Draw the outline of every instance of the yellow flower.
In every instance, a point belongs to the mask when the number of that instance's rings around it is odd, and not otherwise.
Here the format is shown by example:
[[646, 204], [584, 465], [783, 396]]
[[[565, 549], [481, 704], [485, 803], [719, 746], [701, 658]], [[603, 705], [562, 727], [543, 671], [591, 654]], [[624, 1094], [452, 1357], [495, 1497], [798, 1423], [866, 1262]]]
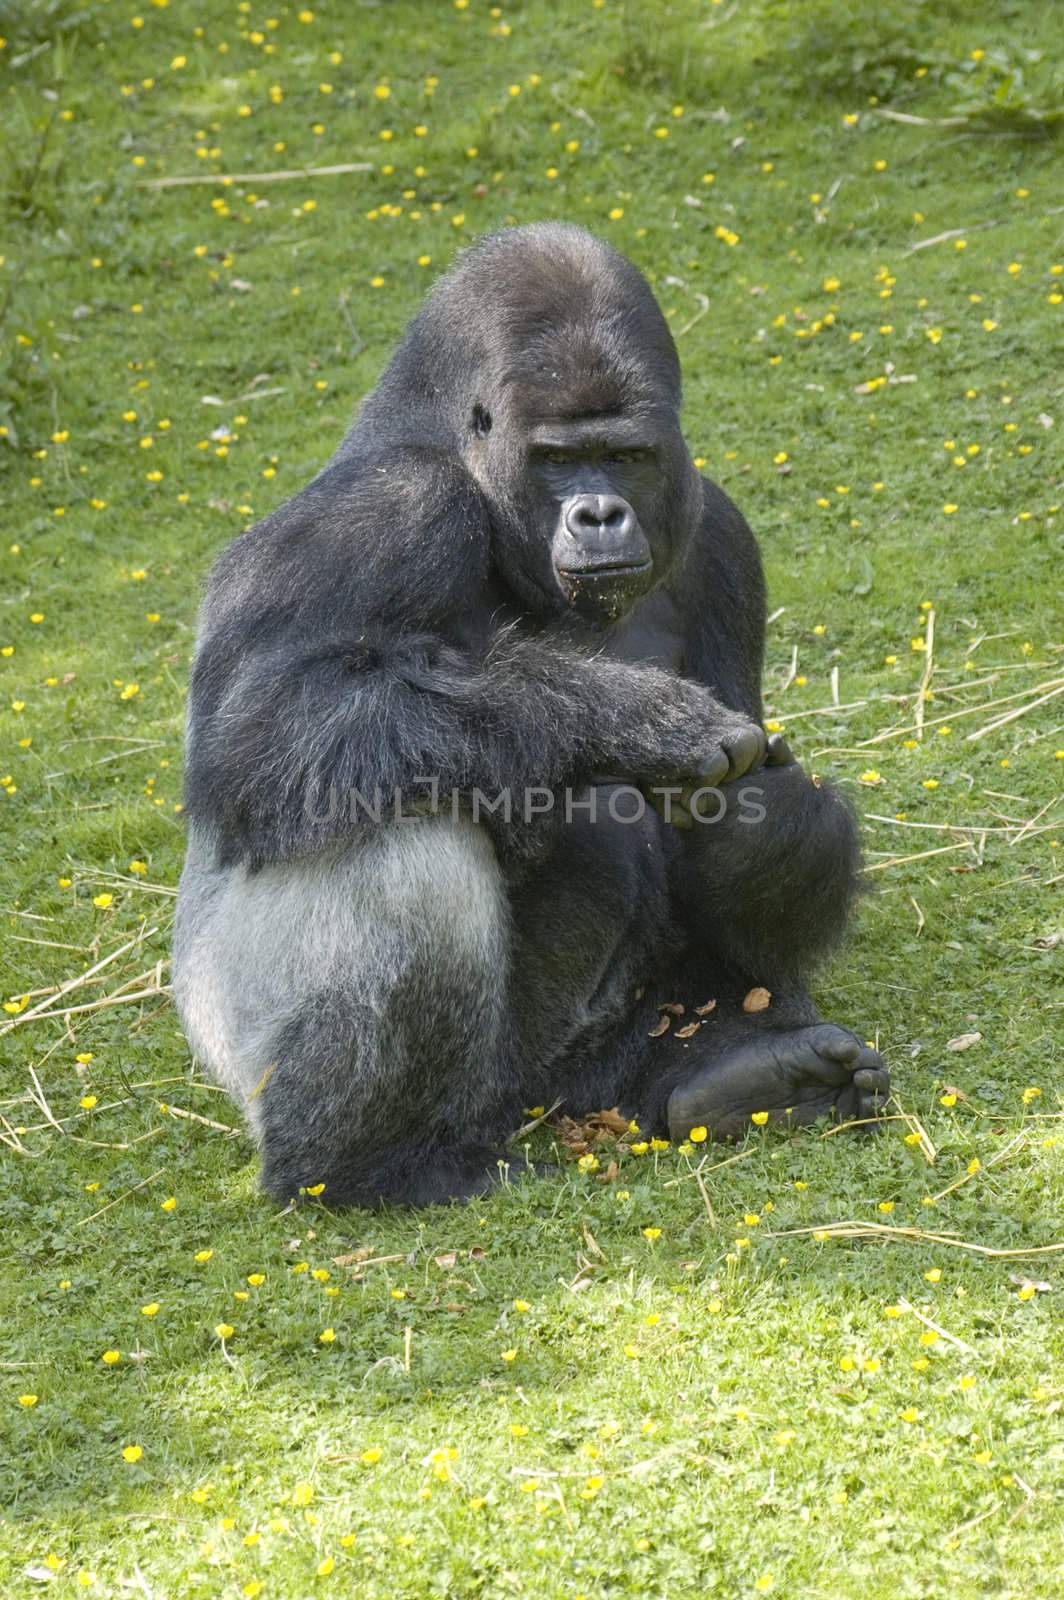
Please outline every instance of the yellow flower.
[[169, 1196], [160, 1203], [160, 1209], [167, 1212], [171, 1212], [176, 1209], [177, 1201], [175, 1196]]
[[143, 1454], [143, 1450], [141, 1446], [137, 1445], [128, 1445], [122, 1449], [122, 1455], [124, 1460], [129, 1463], [135, 1463], [140, 1460]]
[[518, 1352], [516, 1348], [511, 1348], [500, 1353], [501, 1359], [506, 1362], [513, 1362], [517, 1357]]
[[332, 1327], [327, 1327], [318, 1336], [320, 1342], [326, 1344], [334, 1342], [336, 1338], [336, 1333]]
[[513, 1302], [513, 1309], [520, 1313], [527, 1313], [531, 1308], [530, 1303], [522, 1299], [515, 1299]]
[[330, 1556], [323, 1559], [318, 1565], [316, 1570], [317, 1576], [322, 1577], [328, 1576], [334, 1571], [336, 1563], [334, 1558]]
[[203, 1249], [195, 1254], [194, 1259], [197, 1263], [204, 1263], [210, 1260], [214, 1253], [213, 1249]]
[[372, 1447], [362, 1452], [359, 1459], [366, 1465], [373, 1465], [380, 1461], [383, 1453], [381, 1449], [376, 1447]]
[[214, 1331], [217, 1336], [223, 1340], [230, 1338], [234, 1332], [233, 1326], [225, 1322], [221, 1322], [215, 1326]]
[[19, 1405], [25, 1408], [31, 1408], [37, 1404], [39, 1397], [35, 1394], [26, 1393], [19, 1396], [18, 1401]]
[[708, 1129], [704, 1126], [700, 1125], [691, 1129], [688, 1135], [689, 1140], [694, 1144], [704, 1143], [708, 1138]]
[[649, 1226], [642, 1229], [643, 1234], [648, 1240], [652, 1242], [656, 1240], [661, 1236], [662, 1230], [658, 1227]]
[[148, 1317], [153, 1317], [157, 1315], [160, 1309], [160, 1304], [154, 1301], [141, 1306], [141, 1313]]
[[763, 1126], [768, 1122], [769, 1116], [769, 1111], [756, 1111], [751, 1114], [751, 1121], [757, 1126]]
[[93, 898], [93, 905], [100, 909], [107, 909], [113, 902], [113, 896], [109, 893], [101, 893]]

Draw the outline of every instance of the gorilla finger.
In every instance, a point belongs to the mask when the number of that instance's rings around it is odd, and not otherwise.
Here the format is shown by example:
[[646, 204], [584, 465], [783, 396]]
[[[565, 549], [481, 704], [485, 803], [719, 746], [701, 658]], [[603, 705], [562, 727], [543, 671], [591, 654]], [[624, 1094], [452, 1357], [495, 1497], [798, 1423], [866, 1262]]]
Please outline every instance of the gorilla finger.
[[782, 734], [774, 733], [767, 740], [765, 764], [774, 767], [796, 764], [796, 759]]
[[719, 787], [702, 785], [692, 796], [691, 809], [694, 815], [716, 822], [724, 814], [726, 802]]
[[699, 775], [699, 784], [704, 787], [712, 787], [718, 785], [729, 775], [730, 763], [727, 751], [722, 747], [717, 749], [707, 761]]
[[889, 1073], [884, 1069], [876, 1069], [862, 1068], [855, 1072], [853, 1081], [857, 1087], [863, 1091], [872, 1093], [878, 1096], [887, 1097], [890, 1092], [890, 1084]]
[[694, 828], [694, 823], [689, 811], [682, 806], [674, 803], [672, 807], [670, 820], [672, 825], [681, 831], [686, 831]]
[[735, 736], [724, 741], [724, 747], [729, 757], [728, 778], [741, 777], [753, 767], [761, 763], [764, 757], [766, 745], [766, 736], [760, 728], [750, 726]]

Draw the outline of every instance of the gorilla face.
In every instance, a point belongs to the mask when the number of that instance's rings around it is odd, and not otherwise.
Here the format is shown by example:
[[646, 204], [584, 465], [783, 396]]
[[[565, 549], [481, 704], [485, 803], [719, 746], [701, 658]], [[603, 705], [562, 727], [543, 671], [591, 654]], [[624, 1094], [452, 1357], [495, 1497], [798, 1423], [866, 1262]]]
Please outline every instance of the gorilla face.
[[654, 529], [660, 517], [660, 469], [653, 444], [631, 428], [618, 428], [615, 422], [590, 418], [575, 422], [551, 423], [534, 431], [529, 439], [529, 472], [542, 537], [549, 540], [551, 569], [561, 591], [578, 611], [592, 618], [612, 619], [624, 613], [654, 581], [654, 552], [644, 528]]
[[[489, 412], [479, 407], [481, 437], [471, 463], [484, 488], [506, 476], [515, 488], [493, 504], [500, 532], [495, 556], [502, 573], [513, 581], [527, 595], [526, 580], [535, 579], [540, 607], [556, 612], [570, 608], [590, 622], [605, 625], [617, 620], [668, 571], [674, 552], [668, 531], [673, 511], [666, 488], [672, 443], [650, 419], [615, 414], [519, 421], [505, 446], [497, 426], [493, 440], [487, 438]], [[500, 446], [508, 459], [502, 472]]]

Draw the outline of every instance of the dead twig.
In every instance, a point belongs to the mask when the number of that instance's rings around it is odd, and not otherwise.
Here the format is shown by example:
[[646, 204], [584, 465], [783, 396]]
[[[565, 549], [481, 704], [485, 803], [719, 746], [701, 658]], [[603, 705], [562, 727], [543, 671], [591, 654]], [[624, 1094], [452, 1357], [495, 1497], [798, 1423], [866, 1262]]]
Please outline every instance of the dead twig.
[[138, 934], [83, 973], [65, 982], [52, 994], [35, 1006], [0, 1026], [0, 1037], [31, 1020], [35, 1020], [39, 1014], [50, 1009], [56, 1000], [83, 985], [106, 967], [159, 931], [157, 927], [139, 930]]
[[114, 1199], [98, 1210], [87, 1217], [79, 1220], [77, 1226], [83, 1226], [95, 1220], [136, 1192], [149, 1185], [163, 1175], [164, 1169], [159, 1169], [142, 1181]]
[[1033, 1259], [1046, 1255], [1064, 1252], [1064, 1241], [1040, 1246], [1005, 1248], [992, 1247], [961, 1239], [956, 1236], [909, 1227], [897, 1227], [857, 1219], [848, 1221], [767, 1232], [764, 1237], [814, 1236], [819, 1239], [876, 1239], [886, 1242], [912, 1242], [931, 1243], [944, 1248], [954, 1248], [992, 1259]]
[[958, 850], [971, 848], [971, 841], [964, 841], [957, 843], [939, 847], [929, 850], [908, 855], [893, 857], [887, 860], [873, 863], [862, 868], [865, 874], [888, 869], [896, 866]]
[[980, 1359], [979, 1353], [973, 1347], [954, 1335], [922, 1312], [905, 1299], [899, 1299], [897, 1305], [900, 1310], [910, 1313], [925, 1326], [931, 1330], [948, 1343], [970, 1355], [975, 1359]]
[[1041, 696], [1025, 705], [1018, 707], [966, 736], [966, 742], [975, 741], [1017, 719], [1032, 710], [1052, 700], [1064, 692], [1064, 680], [1061, 680], [1057, 685]]
[[362, 162], [251, 173], [177, 175], [137, 180], [137, 187], [159, 190], [178, 187], [207, 185], [224, 186], [248, 182], [263, 183], [294, 180], [371, 171], [373, 164]]
[[927, 613], [925, 636], [924, 665], [918, 690], [914, 715], [916, 736], [919, 741], [923, 739], [925, 707], [928, 691], [934, 667], [935, 611], [932, 606]]

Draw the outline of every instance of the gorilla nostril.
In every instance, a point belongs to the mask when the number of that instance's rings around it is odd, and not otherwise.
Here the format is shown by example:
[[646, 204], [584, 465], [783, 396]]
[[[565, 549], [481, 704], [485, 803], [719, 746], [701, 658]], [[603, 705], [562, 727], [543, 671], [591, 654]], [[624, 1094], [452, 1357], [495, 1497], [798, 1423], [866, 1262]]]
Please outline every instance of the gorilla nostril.
[[570, 502], [564, 516], [564, 525], [571, 536], [578, 537], [582, 534], [599, 534], [604, 532], [613, 535], [625, 535], [631, 530], [634, 520], [633, 514], [627, 502], [615, 495], [584, 495], [575, 498]]

